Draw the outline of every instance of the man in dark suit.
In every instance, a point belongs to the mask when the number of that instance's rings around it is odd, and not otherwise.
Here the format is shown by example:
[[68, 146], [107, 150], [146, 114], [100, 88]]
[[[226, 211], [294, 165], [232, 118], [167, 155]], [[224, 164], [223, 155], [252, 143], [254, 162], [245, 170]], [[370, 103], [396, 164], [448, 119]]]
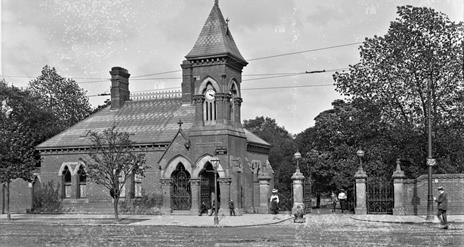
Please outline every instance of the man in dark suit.
[[447, 195], [448, 194], [444, 192], [444, 188], [441, 186], [439, 186], [438, 189], [439, 193], [438, 198], [434, 198], [438, 205], [437, 206], [438, 209], [437, 216], [440, 220], [441, 224], [443, 225], [443, 229], [448, 229], [447, 214], [446, 214], [448, 202]]

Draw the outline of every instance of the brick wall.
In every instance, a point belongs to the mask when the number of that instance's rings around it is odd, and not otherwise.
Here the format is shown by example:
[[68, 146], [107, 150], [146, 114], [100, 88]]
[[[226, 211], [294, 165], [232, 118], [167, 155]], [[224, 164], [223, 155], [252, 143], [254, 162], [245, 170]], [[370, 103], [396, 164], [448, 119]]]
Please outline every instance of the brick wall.
[[[77, 171], [77, 167], [79, 166], [79, 158], [83, 158], [86, 154], [68, 154], [64, 153], [62, 154], [42, 155], [42, 165], [40, 175], [42, 184], [48, 184], [51, 180], [55, 187], [63, 185], [62, 184], [60, 173], [60, 169], [65, 163], [69, 168], [70, 170]], [[107, 205], [112, 199], [107, 188], [101, 185], [96, 184], [88, 180], [86, 188], [86, 198], [79, 198], [77, 195], [77, 183], [73, 183], [72, 188], [73, 193], [71, 198], [64, 199], [64, 207], [69, 208], [78, 207], [78, 204], [88, 203], [92, 204], [99, 203]], [[142, 178], [141, 186], [145, 194], [159, 198], [161, 194], [160, 175], [160, 171], [158, 161], [163, 151], [152, 151], [150, 152], [145, 152], [146, 163], [150, 168], [145, 171], [145, 177]], [[126, 196], [129, 192], [131, 190], [130, 183], [126, 183]], [[73, 181], [77, 179], [75, 174], [73, 174]], [[60, 188], [60, 194], [62, 191]]]
[[[432, 177], [432, 191], [434, 197], [438, 197], [438, 186], [443, 186], [448, 196], [448, 214], [464, 214], [464, 174], [434, 174]], [[427, 213], [428, 175], [422, 175], [416, 179], [406, 179], [404, 182], [404, 187], [403, 200], [406, 214], [413, 215], [426, 215]], [[436, 204], [434, 201], [433, 207], [434, 213], [436, 210]]]

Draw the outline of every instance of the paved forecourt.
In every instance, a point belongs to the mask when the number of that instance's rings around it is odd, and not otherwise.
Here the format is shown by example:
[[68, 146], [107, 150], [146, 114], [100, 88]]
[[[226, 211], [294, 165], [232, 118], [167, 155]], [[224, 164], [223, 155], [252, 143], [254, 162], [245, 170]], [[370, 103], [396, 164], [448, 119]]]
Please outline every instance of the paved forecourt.
[[[213, 217], [207, 216], [155, 216], [151, 217], [141, 216], [122, 216], [123, 220], [119, 224], [115, 224], [111, 215], [83, 218], [78, 215], [59, 215], [53, 216], [42, 215], [32, 218], [14, 214], [13, 221], [9, 222], [2, 216], [0, 223], [0, 246], [96, 246], [100, 247], [109, 246], [305, 246], [461, 246], [464, 241], [464, 225], [458, 222], [452, 223], [449, 230], [439, 230], [439, 224], [405, 224], [370, 221], [368, 218], [360, 219], [350, 214], [313, 215], [306, 215], [306, 222], [302, 224], [295, 224], [291, 219], [275, 224], [252, 226], [241, 226], [245, 223], [268, 222], [277, 222], [278, 218], [283, 219], [290, 215], [246, 215], [234, 217], [226, 216], [222, 218], [223, 227], [213, 227]], [[209, 221], [210, 227], [203, 227], [199, 224], [204, 220], [205, 224]], [[237, 226], [230, 225], [234, 219]], [[173, 225], [154, 225], [169, 223]], [[376, 217], [385, 219], [388, 217]], [[145, 225], [139, 224], [145, 221]], [[243, 222], [238, 226], [239, 221]]]

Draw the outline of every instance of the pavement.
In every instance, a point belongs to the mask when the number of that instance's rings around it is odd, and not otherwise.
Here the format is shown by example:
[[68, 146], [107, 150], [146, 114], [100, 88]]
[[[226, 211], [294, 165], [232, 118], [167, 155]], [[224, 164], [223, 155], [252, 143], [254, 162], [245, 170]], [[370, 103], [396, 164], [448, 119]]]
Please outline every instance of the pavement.
[[[439, 221], [435, 216], [432, 222], [426, 221], [426, 216], [420, 216], [408, 215], [404, 216], [390, 215], [365, 215], [343, 214], [338, 213], [336, 214], [305, 214], [306, 225], [339, 222], [349, 222], [354, 224], [364, 222], [390, 223], [405, 224], [439, 224]], [[19, 222], [38, 222], [54, 224], [100, 225], [115, 224], [114, 215], [65, 214], [12, 214], [12, 221], [8, 222], [5, 213], [0, 216], [0, 224], [5, 224]], [[140, 225], [173, 226], [196, 227], [214, 227], [214, 216], [168, 215], [160, 215], [156, 216], [150, 215], [120, 215], [121, 221], [117, 224]], [[293, 223], [293, 216], [286, 214], [280, 214], [276, 215], [268, 214], [245, 214], [240, 216], [231, 216], [219, 215], [219, 227], [236, 227], [251, 226], [274, 225], [298, 225], [298, 223]], [[450, 224], [464, 224], [464, 215], [449, 215], [448, 220]]]
[[[380, 215], [368, 214], [366, 215], [352, 215], [351, 218], [355, 220], [362, 221], [375, 222], [388, 223], [411, 224], [436, 224], [440, 223], [439, 219], [435, 216], [431, 222], [426, 220], [426, 215], [401, 215], [403, 216], [395, 215]], [[449, 224], [464, 224], [464, 215], [448, 215], [447, 219]]]

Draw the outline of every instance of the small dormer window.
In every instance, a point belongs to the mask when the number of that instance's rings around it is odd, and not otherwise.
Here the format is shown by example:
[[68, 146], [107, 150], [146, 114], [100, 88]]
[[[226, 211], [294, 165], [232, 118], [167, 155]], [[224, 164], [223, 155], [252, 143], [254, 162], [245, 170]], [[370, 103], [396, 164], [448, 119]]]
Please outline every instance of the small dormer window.
[[216, 102], [215, 98], [216, 96], [216, 92], [212, 85], [208, 83], [205, 89], [204, 94], [205, 96], [205, 100], [203, 104], [203, 116], [205, 124], [208, 125], [215, 124], [216, 118]]

